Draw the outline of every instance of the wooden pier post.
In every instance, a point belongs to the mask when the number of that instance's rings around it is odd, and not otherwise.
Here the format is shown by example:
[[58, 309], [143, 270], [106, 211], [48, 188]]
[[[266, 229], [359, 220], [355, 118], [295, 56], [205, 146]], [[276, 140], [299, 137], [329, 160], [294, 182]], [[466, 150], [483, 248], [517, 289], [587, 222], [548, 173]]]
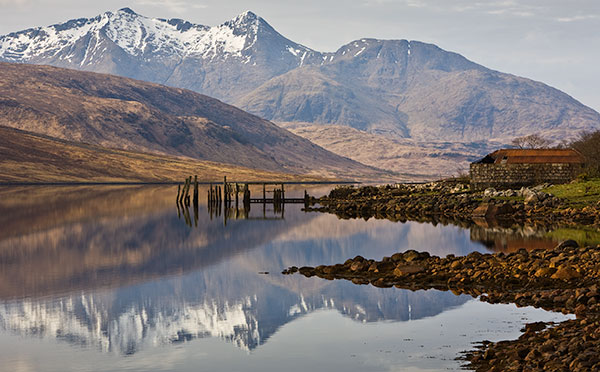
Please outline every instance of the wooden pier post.
[[244, 208], [246, 215], [247, 215], [250, 209], [251, 200], [251, 196], [248, 184], [244, 184], [244, 195], [243, 200]]
[[180, 198], [180, 201], [183, 206], [185, 203], [186, 190], [188, 185], [188, 178], [186, 178], [185, 181]]
[[285, 194], [284, 183], [282, 183], [281, 186], [281, 210], [282, 216], [283, 218], [285, 207]]
[[239, 186], [237, 182], [235, 185], [235, 207], [237, 211], [238, 206], [238, 202]]
[[176, 200], [177, 204], [179, 202], [180, 192], [181, 186], [182, 185], [178, 184], [178, 188]]
[[186, 206], [189, 206], [190, 204], [190, 196], [189, 192], [191, 187], [192, 178], [193, 177], [189, 176], [186, 191], [186, 195], [185, 200]]
[[[182, 185], [181, 193], [178, 200], [180, 204], [183, 204], [183, 201], [185, 193], [185, 183], [184, 183], [183, 187]], [[185, 182], [187, 182], [187, 178], [186, 180]]]
[[267, 184], [263, 183], [263, 203], [266, 203], [266, 185]]
[[193, 201], [194, 205], [198, 206], [198, 177], [199, 176], [195, 175], [194, 180], [194, 186]]
[[229, 196], [229, 190], [227, 182], [227, 178], [228, 177], [224, 176], [223, 187], [223, 198], [225, 206], [229, 205], [228, 204]]

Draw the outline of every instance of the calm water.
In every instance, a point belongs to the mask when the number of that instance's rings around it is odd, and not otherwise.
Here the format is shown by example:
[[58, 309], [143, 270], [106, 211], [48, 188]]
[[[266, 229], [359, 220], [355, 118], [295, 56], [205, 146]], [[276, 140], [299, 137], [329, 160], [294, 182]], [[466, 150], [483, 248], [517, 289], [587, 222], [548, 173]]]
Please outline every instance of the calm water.
[[[113, 187], [44, 187], [0, 188], [0, 371], [307, 371], [421, 371], [460, 370], [460, 362], [453, 360], [462, 351], [472, 348], [472, 342], [517, 338], [524, 323], [531, 321], [561, 321], [568, 317], [531, 308], [485, 304], [467, 296], [456, 296], [449, 292], [384, 289], [338, 281], [280, 275], [281, 270], [289, 266], [334, 264], [358, 255], [376, 259], [409, 249], [425, 250], [437, 255], [463, 255], [472, 251], [511, 250], [522, 246], [552, 246], [556, 240], [549, 232], [525, 228], [507, 229], [473, 226], [469, 229], [448, 225], [409, 222], [404, 224], [381, 220], [340, 220], [332, 215], [301, 212], [301, 205], [286, 205], [283, 213], [254, 204], [247, 219], [228, 219], [209, 213], [202, 196], [196, 223], [190, 210], [192, 228], [175, 206], [176, 187]], [[287, 190], [287, 197], [301, 195], [304, 189]], [[313, 195], [327, 190], [308, 190]]]

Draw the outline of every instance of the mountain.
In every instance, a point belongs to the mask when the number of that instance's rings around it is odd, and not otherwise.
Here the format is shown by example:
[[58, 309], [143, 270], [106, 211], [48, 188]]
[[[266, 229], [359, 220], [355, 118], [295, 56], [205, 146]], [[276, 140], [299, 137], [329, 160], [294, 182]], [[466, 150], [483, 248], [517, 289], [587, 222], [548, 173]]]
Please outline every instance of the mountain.
[[458, 54], [447, 52], [433, 45], [404, 40], [390, 41], [363, 39], [342, 47], [325, 64], [298, 68], [268, 81], [236, 102], [239, 107], [274, 121], [340, 124], [399, 138], [409, 138], [421, 141], [448, 141], [469, 142], [485, 140], [509, 141], [517, 136], [540, 132], [551, 138], [562, 139], [583, 130], [600, 126], [600, 114], [578, 102], [564, 93], [538, 82], [490, 70], [467, 60]]
[[[600, 114], [564, 93], [542, 83], [492, 70], [473, 62], [458, 54], [419, 41], [362, 39], [351, 42], [332, 53], [322, 53], [293, 42], [280, 34], [263, 19], [250, 11], [213, 28], [177, 19], [149, 19], [127, 8], [114, 12], [108, 12], [94, 18], [73, 20], [56, 25], [25, 30], [0, 37], [0, 61], [45, 64], [121, 75], [189, 89], [216, 97], [266, 119], [278, 122], [299, 122], [323, 125], [342, 125], [391, 139], [410, 139], [416, 142], [434, 143], [435, 148], [454, 141], [460, 145], [489, 141], [485, 151], [497, 143], [509, 143], [514, 137], [537, 133], [557, 141], [574, 137], [581, 131], [600, 128]], [[434, 153], [427, 153], [426, 147], [418, 149], [433, 161], [440, 158]], [[427, 169], [415, 163], [411, 174]], [[468, 158], [472, 154], [467, 151], [460, 155]]]
[[321, 59], [321, 54], [287, 39], [278, 33], [265, 21], [251, 12], [246, 12], [220, 26], [210, 27], [195, 24], [179, 19], [151, 19], [137, 14], [127, 7], [115, 12], [107, 12], [96, 17], [78, 19], [47, 27], [34, 28], [0, 37], [0, 59], [9, 62], [24, 62], [108, 73], [195, 90], [214, 97], [230, 101], [273, 77], [286, 72], [307, 62]]
[[322, 177], [343, 177], [352, 178], [354, 174], [384, 174], [376, 170], [331, 153], [267, 121], [209, 97], [190, 91], [119, 77], [46, 66], [0, 63], [0, 125], [40, 134], [64, 140], [120, 149], [206, 160], [271, 171], [301, 174], [318, 174]]
[[286, 173], [270, 172], [230, 165], [181, 157], [160, 155], [121, 150], [62, 140], [12, 128], [0, 126], [0, 159], [0, 183], [105, 182], [180, 182], [190, 175], [198, 175], [200, 181], [222, 180], [224, 175], [230, 179], [251, 180], [264, 180], [269, 179], [297, 181], [311, 179]]
[[324, 125], [305, 123], [284, 122], [279, 124], [293, 133], [308, 139], [312, 142], [339, 155], [349, 157], [364, 164], [404, 174], [411, 174], [414, 180], [438, 179], [443, 175], [457, 175], [465, 172], [471, 162], [478, 160], [482, 153], [490, 153], [503, 144], [491, 141], [463, 142], [439, 141], [419, 141], [408, 138], [395, 138], [380, 134], [375, 134], [345, 126], [332, 124]]

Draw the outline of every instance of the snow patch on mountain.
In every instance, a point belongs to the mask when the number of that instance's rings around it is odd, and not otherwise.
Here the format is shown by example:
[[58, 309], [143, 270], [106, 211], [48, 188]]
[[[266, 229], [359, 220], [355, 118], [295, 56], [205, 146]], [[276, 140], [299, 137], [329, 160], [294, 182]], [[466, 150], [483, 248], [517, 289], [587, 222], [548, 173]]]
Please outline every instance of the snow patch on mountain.
[[[78, 41], [91, 38], [82, 63], [102, 45], [102, 39], [107, 38], [131, 56], [158, 55], [183, 58], [188, 57], [213, 58], [220, 57], [227, 58], [231, 56], [242, 57], [242, 52], [252, 47], [258, 40], [259, 27], [266, 22], [251, 12], [246, 12], [232, 20], [218, 26], [210, 27], [194, 24], [178, 19], [147, 18], [134, 12], [126, 7], [116, 12], [107, 12], [92, 19], [80, 19], [45, 27], [40, 27], [10, 34], [0, 37], [0, 58], [8, 61], [27, 62], [35, 57], [48, 57], [72, 49]], [[297, 54], [308, 49], [293, 46]], [[60, 59], [70, 59], [75, 55], [62, 55]]]

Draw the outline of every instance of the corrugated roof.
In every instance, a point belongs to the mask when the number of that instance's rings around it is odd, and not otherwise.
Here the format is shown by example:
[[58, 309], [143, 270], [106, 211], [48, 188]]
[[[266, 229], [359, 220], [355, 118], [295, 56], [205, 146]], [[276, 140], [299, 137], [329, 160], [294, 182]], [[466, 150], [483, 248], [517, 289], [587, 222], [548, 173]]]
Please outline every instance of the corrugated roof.
[[585, 159], [580, 153], [572, 149], [500, 149], [488, 155], [488, 156], [494, 159], [494, 163], [524, 164], [539, 163], [583, 163]]

